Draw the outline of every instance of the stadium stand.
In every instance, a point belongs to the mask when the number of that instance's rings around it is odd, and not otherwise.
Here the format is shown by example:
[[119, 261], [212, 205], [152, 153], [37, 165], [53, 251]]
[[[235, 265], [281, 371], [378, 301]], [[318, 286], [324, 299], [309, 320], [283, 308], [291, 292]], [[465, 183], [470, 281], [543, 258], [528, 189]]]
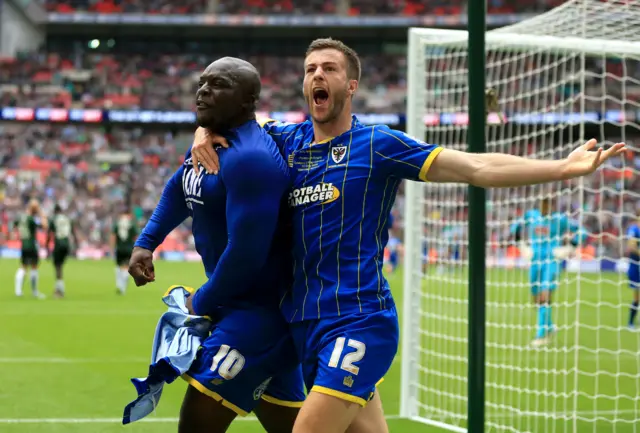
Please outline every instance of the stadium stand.
[[[129, 108], [167, 110], [192, 110], [198, 75], [215, 55], [202, 56], [196, 53], [180, 54], [162, 54], [151, 51], [145, 55], [124, 52], [96, 53], [88, 49], [72, 54], [44, 51], [23, 54], [15, 59], [0, 59], [0, 102], [3, 106], [20, 107], [93, 108]], [[362, 57], [363, 72], [355, 107], [356, 112], [377, 113], [404, 111], [406, 90], [406, 57], [400, 55], [378, 54]], [[256, 65], [262, 73], [263, 87], [261, 110], [296, 111], [303, 110], [304, 104], [299, 77], [302, 66], [299, 57], [254, 56], [237, 54]], [[591, 61], [589, 67], [593, 72], [588, 91], [595, 97], [587, 101], [587, 109], [601, 109], [601, 102], [596, 96], [602, 93], [602, 81], [597, 77], [606, 76], [607, 94], [620, 97], [607, 99], [607, 108], [618, 109], [622, 101], [640, 101], [640, 86], [628, 86], [624, 89], [626, 97], [622, 97], [622, 81], [615, 79], [626, 70], [628, 75], [640, 76], [640, 62], [629, 60], [624, 63], [612, 60], [598, 62]], [[540, 109], [564, 98], [563, 92], [572, 92], [569, 87], [561, 91], [541, 81], [537, 86], [547, 88], [548, 95], [532, 102], [528, 109]], [[513, 66], [524, 72], [540, 66], [528, 64]], [[453, 66], [444, 60], [438, 67], [445, 70]], [[441, 100], [443, 106], [449, 105], [444, 94]], [[511, 88], [504, 91], [524, 90]]]
[[[62, 13], [85, 12], [106, 13], [134, 13], [179, 14], [214, 13], [239, 14], [335, 14], [340, 10], [340, 3], [344, 4], [349, 15], [415, 15], [428, 14], [443, 15], [464, 13], [466, 1], [460, 0], [447, 1], [441, 0], [353, 0], [349, 1], [333, 0], [308, 0], [304, 1], [284, 0], [230, 0], [220, 1], [192, 0], [177, 2], [156, 0], [42, 0], [48, 11]], [[488, 2], [488, 13], [542, 12], [559, 4], [560, 0], [525, 0], [518, 2], [512, 2], [501, 0], [492, 0]]]

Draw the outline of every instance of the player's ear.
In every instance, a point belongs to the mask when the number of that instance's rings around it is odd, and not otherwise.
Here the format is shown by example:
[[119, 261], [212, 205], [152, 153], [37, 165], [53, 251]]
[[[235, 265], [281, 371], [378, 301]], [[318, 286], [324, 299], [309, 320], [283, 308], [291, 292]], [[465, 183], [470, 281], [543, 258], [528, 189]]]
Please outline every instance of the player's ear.
[[349, 80], [348, 89], [349, 94], [353, 97], [355, 94], [358, 88], [358, 84], [359, 84], [357, 80]]

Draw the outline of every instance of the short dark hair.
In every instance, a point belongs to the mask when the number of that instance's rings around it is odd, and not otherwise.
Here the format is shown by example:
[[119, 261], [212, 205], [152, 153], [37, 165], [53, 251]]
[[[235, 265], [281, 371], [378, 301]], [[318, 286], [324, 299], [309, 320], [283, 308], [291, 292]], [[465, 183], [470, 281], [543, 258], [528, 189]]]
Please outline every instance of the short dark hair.
[[330, 38], [320, 38], [311, 42], [307, 49], [305, 56], [307, 56], [315, 51], [326, 49], [334, 49], [341, 52], [345, 57], [347, 64], [347, 78], [350, 79], [360, 80], [361, 76], [361, 63], [357, 52], [345, 44], [341, 41]]

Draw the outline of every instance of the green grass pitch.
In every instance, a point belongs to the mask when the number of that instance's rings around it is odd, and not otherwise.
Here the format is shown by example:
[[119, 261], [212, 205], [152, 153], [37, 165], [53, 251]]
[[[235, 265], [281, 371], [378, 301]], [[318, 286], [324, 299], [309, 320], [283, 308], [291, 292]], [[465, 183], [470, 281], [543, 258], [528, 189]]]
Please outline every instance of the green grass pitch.
[[[123, 427], [119, 422], [124, 406], [136, 396], [128, 378], [146, 375], [150, 351], [150, 343], [157, 320], [164, 309], [160, 297], [169, 285], [180, 283], [197, 287], [204, 281], [202, 266], [197, 263], [157, 262], [157, 283], [136, 289], [131, 281], [127, 296], [116, 296], [113, 264], [109, 261], [70, 261], [65, 268], [67, 299], [31, 299], [29, 285], [25, 280], [25, 297], [18, 299], [13, 295], [13, 278], [18, 261], [0, 260], [0, 382], [0, 433], [82, 432], [103, 433], [128, 431], [134, 433], [176, 432], [176, 419], [185, 387], [181, 380], [167, 386], [157, 411], [142, 422]], [[575, 293], [574, 282], [563, 284], [559, 292], [566, 307], [559, 307], [556, 319], [562, 330], [548, 350], [534, 351], [527, 348], [535, 318], [522, 272], [514, 271], [490, 272], [488, 314], [487, 378], [488, 418], [494, 427], [510, 425], [513, 429], [490, 428], [485, 431], [567, 432], [572, 430], [571, 412], [577, 403], [579, 417], [617, 419], [624, 422], [577, 422], [578, 432], [639, 432], [640, 384], [640, 335], [623, 329], [630, 293], [614, 275], [610, 290], [598, 290], [595, 284], [582, 284], [580, 294], [580, 345], [601, 351], [580, 350], [574, 357], [575, 303], [568, 302]], [[459, 380], [465, 370], [466, 309], [464, 285], [435, 286], [425, 290], [425, 310], [430, 313], [423, 320], [423, 343], [422, 402], [454, 412], [464, 411], [464, 403], [450, 394], [462, 395], [466, 383]], [[398, 356], [380, 389], [391, 432], [410, 433], [444, 431], [430, 426], [399, 419], [400, 365]], [[50, 262], [42, 262], [40, 273], [40, 289], [49, 296], [53, 288], [53, 269]], [[233, 424], [232, 433], [250, 433], [263, 431], [258, 423], [249, 418]], [[398, 305], [402, 300], [402, 276], [399, 272], [389, 277]], [[572, 392], [576, 359], [578, 359], [579, 382], [584, 395], [564, 397], [564, 393]], [[453, 421], [423, 409], [422, 415]], [[459, 320], [437, 321], [438, 314]], [[569, 420], [544, 418], [551, 413]], [[433, 393], [428, 390], [449, 391], [448, 395]], [[594, 400], [587, 396], [594, 394], [607, 397]], [[519, 415], [508, 407], [520, 408]], [[542, 396], [550, 390], [554, 396]]]

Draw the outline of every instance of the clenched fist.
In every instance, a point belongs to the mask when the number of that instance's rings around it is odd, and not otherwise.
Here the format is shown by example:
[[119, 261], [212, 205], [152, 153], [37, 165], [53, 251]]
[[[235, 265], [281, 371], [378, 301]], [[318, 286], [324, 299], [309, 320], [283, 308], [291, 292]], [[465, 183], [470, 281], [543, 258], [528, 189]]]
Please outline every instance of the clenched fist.
[[135, 284], [139, 287], [151, 282], [155, 281], [155, 275], [153, 261], [153, 255], [152, 251], [138, 247], [134, 247], [129, 264], [128, 272], [133, 277]]

